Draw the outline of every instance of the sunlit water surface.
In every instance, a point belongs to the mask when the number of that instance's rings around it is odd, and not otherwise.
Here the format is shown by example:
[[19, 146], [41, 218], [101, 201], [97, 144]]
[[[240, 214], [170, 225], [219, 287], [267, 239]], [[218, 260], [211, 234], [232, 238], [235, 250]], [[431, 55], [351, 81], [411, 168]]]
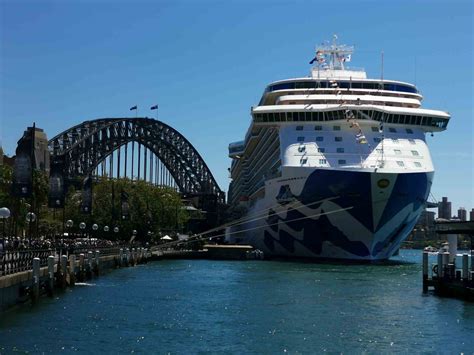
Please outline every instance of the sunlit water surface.
[[397, 262], [386, 265], [341, 265], [272, 261], [256, 261], [236, 262], [197, 260], [176, 260], [155, 262], [133, 268], [120, 269], [69, 290], [53, 299], [42, 298], [37, 307], [25, 306], [0, 315], [0, 354], [14, 351], [56, 353], [60, 352], [103, 353], [187, 353], [206, 352], [253, 353], [376, 352], [427, 352], [472, 353], [474, 349], [474, 304], [430, 295], [421, 295], [421, 251], [402, 250]]

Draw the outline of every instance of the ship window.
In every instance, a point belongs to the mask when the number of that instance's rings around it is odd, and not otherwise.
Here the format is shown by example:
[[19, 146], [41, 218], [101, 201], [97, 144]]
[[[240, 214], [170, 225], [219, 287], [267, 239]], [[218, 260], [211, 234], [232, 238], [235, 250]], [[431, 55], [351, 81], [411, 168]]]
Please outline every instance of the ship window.
[[393, 143], [394, 143], [398, 144], [399, 142], [399, 140], [394, 138], [393, 140], [392, 138]]
[[338, 159], [338, 164], [342, 165], [345, 164], [346, 164], [346, 160], [342, 159], [340, 159], [339, 161]]
[[415, 150], [412, 150], [411, 152], [413, 156], [419, 156], [419, 152]]
[[396, 129], [391, 127], [389, 128], [389, 132], [394, 133], [396, 133]]
[[316, 141], [318, 141], [319, 142], [324, 140], [324, 138], [325, 137], [320, 136], [316, 137]]
[[324, 153], [325, 152], [325, 148], [317, 148], [317, 151], [321, 153]]
[[413, 134], [413, 130], [411, 129], [406, 129], [406, 133], [411, 134]]
[[298, 131], [302, 131], [303, 130], [303, 126], [296, 126], [296, 130]]
[[377, 143], [381, 141], [382, 140], [378, 137], [374, 137], [373, 139], [375, 143], [376, 142]]
[[408, 140], [410, 143], [411, 144], [415, 145], [416, 143], [414, 139], [408, 139]]
[[327, 164], [327, 160], [325, 159], [319, 159], [319, 164]]
[[337, 148], [337, 153], [344, 153], [344, 148]]
[[371, 129], [373, 132], [378, 132], [378, 127], [372, 126]]
[[300, 161], [301, 164], [306, 164], [307, 162], [307, 157], [302, 157]]
[[378, 148], [376, 150], [377, 153], [383, 153], [383, 150]]
[[396, 149], [394, 150], [395, 154], [400, 155], [401, 153], [402, 152], [398, 149]]
[[304, 142], [304, 138], [305, 140], [304, 136], [299, 136], [298, 138], [297, 136], [297, 141], [300, 142]]
[[398, 166], [403, 167], [405, 166], [403, 161], [397, 161]]
[[306, 147], [305, 145], [300, 145], [298, 148], [298, 152], [302, 152], [305, 151]]
[[261, 122], [262, 116], [261, 114], [256, 114], [254, 117], [255, 121], [257, 122]]
[[417, 167], [421, 167], [422, 166], [420, 162], [414, 162], [414, 165]]
[[293, 113], [291, 112], [287, 112], [287, 121], [293, 121]]
[[306, 121], [310, 121], [312, 120], [311, 113], [312, 112], [307, 112], [305, 113]]
[[342, 137], [338, 136], [336, 137], [335, 138], [336, 143], [337, 142], [341, 142], [343, 140]]
[[318, 125], [317, 126], [316, 125], [314, 129], [318, 131], [321, 131], [322, 130], [322, 126]]
[[340, 131], [341, 129], [341, 127], [339, 126], [333, 126], [333, 130], [336, 131]]

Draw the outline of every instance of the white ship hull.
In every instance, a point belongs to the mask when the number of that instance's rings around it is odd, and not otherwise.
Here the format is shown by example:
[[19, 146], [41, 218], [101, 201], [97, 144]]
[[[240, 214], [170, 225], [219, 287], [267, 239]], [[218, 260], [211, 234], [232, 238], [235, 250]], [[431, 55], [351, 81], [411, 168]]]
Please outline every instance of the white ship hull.
[[248, 243], [264, 252], [266, 256], [272, 256], [371, 261], [388, 259], [397, 251], [401, 243], [410, 233], [425, 205], [432, 184], [433, 173], [379, 173], [375, 172], [322, 169], [287, 168], [284, 177], [267, 181], [265, 185], [265, 196], [254, 203], [244, 218], [247, 222], [228, 229], [228, 238], [232, 241]]

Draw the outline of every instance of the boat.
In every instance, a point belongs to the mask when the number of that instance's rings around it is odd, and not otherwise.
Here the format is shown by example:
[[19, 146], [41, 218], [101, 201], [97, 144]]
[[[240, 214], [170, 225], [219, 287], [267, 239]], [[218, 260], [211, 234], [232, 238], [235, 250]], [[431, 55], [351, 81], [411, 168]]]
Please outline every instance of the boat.
[[437, 253], [438, 251], [438, 249], [437, 248], [430, 245], [424, 248], [425, 253], [426, 252], [433, 253]]
[[450, 117], [450, 113], [421, 107], [423, 97], [414, 84], [381, 78], [368, 78], [364, 69], [349, 68], [348, 63], [353, 60], [354, 47], [340, 44], [335, 37], [332, 42], [317, 47], [309, 76], [276, 81], [267, 85], [257, 106], [251, 108], [251, 122], [244, 139], [229, 145], [229, 156], [231, 160], [228, 200], [233, 221], [226, 230], [226, 240], [230, 243], [249, 244], [264, 252], [265, 257], [296, 257], [339, 260], [376, 261], [389, 259], [399, 248], [402, 241], [409, 235], [427, 202], [434, 175], [434, 169], [425, 136], [446, 130]]

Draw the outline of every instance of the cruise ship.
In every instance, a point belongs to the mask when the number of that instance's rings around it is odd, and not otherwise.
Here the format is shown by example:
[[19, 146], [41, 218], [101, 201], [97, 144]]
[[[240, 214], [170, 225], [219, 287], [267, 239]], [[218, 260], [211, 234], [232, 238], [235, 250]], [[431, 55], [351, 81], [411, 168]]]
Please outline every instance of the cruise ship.
[[445, 130], [450, 118], [449, 113], [421, 107], [423, 98], [414, 84], [381, 78], [369, 79], [363, 69], [350, 68], [346, 65], [352, 60], [354, 47], [338, 44], [334, 42], [319, 46], [310, 64], [314, 64], [308, 77], [288, 79], [270, 83], [265, 89], [258, 105], [251, 109], [252, 119], [244, 140], [229, 144], [229, 156], [232, 160], [228, 198], [235, 221], [226, 229], [226, 238], [229, 242], [250, 244], [264, 252], [265, 256], [296, 257], [366, 261], [387, 260], [398, 250], [401, 243], [410, 233], [427, 202], [434, 175], [434, 169], [425, 136]]

